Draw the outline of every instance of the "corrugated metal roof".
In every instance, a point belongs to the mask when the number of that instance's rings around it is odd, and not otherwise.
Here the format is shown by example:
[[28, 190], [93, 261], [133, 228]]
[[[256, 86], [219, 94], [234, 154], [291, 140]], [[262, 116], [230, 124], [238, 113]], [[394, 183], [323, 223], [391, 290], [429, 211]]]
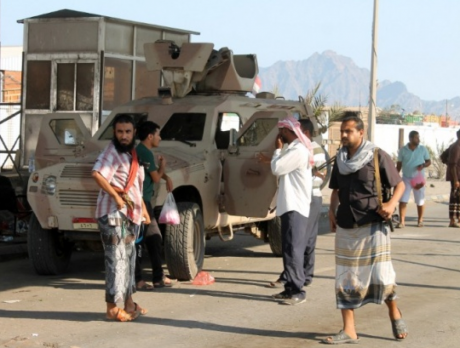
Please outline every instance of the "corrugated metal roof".
[[184, 33], [198, 35], [201, 33], [194, 31], [154, 25], [147, 23], [137, 22], [103, 15], [95, 14], [72, 10], [66, 9], [60, 10], [36, 16], [18, 20], [17, 23], [23, 23], [28, 20], [53, 19], [76, 18], [103, 18], [110, 19], [116, 21], [158, 28], [164, 30], [180, 33]]
[[35, 16], [20, 20], [18, 20], [19, 23], [23, 23], [25, 19], [40, 19], [61, 18], [78, 18], [99, 17], [105, 17], [105, 16], [83, 12], [72, 10], [67, 9], [63, 9], [61, 10], [60, 10]]

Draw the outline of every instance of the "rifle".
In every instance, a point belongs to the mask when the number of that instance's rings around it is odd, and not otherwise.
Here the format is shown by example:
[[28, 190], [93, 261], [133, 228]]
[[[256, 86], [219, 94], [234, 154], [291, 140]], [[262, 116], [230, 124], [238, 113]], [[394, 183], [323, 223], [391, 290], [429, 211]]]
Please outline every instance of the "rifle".
[[[377, 146], [374, 150], [374, 156], [375, 176], [375, 180], [377, 192], [379, 206], [382, 207], [383, 203], [382, 188], [380, 174], [380, 170], [378, 160], [378, 150]], [[390, 215], [390, 219], [386, 220], [390, 228], [391, 232], [394, 232], [394, 228], [392, 220], [392, 218]]]
[[334, 157], [329, 158], [329, 160], [328, 160], [324, 163], [318, 167], [316, 167], [316, 170], [321, 170], [325, 168], [334, 162], [336, 158], [336, 156], [332, 156]]

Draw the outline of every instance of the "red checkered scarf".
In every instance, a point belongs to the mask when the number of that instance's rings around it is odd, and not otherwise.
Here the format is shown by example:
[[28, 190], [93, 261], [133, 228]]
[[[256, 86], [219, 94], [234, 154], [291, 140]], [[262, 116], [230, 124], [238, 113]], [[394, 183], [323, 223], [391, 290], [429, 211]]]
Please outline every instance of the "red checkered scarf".
[[308, 149], [310, 155], [309, 158], [309, 162], [312, 167], [314, 165], [314, 161], [313, 148], [310, 139], [303, 133], [299, 122], [292, 116], [288, 116], [288, 117], [278, 122], [278, 128], [286, 128], [294, 132], [298, 138], [301, 143]]

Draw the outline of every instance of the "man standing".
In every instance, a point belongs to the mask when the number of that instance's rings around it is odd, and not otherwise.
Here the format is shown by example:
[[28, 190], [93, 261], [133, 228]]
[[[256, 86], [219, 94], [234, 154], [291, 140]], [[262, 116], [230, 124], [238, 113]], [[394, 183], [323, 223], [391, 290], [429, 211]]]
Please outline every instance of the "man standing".
[[[166, 182], [166, 187], [168, 192], [172, 191], [173, 187], [172, 180], [165, 174], [166, 160], [161, 156], [159, 156], [159, 165], [157, 169], [152, 149], [158, 147], [161, 140], [160, 133], [160, 127], [155, 122], [147, 121], [139, 125], [137, 134], [141, 142], [137, 145], [136, 150], [139, 159], [139, 163], [143, 166], [145, 177], [143, 185], [143, 200], [150, 217], [151, 223], [145, 228], [145, 232], [141, 243], [136, 244], [136, 265], [135, 274], [136, 288], [139, 290], [150, 290], [154, 287], [158, 288], [171, 286], [171, 280], [164, 275], [161, 256], [162, 242], [162, 236], [157, 223], [154, 217], [153, 208], [151, 204], [151, 200], [154, 192], [154, 183], [158, 183], [163, 178]], [[153, 286], [145, 282], [142, 277], [141, 265], [142, 257], [142, 241], [146, 245], [149, 255], [151, 261]]]
[[[324, 152], [320, 145], [313, 141], [312, 138], [314, 130], [314, 126], [310, 119], [301, 119], [299, 121], [302, 131], [311, 142], [314, 156], [314, 167], [312, 171], [313, 176], [312, 183], [313, 187], [311, 200], [309, 217], [307, 221], [306, 230], [306, 235], [307, 243], [304, 254], [304, 268], [305, 280], [304, 285], [309, 286], [312, 282], [314, 276], [315, 250], [318, 231], [319, 220], [322, 206], [322, 196], [320, 187], [324, 179], [324, 174], [315, 169], [325, 163], [326, 160]], [[284, 270], [276, 281], [269, 283], [269, 287], [275, 288], [284, 286], [286, 282], [286, 278]], [[259, 154], [259, 161], [264, 162], [264, 155]]]
[[[91, 174], [101, 189], [98, 196], [96, 212], [105, 254], [106, 292], [105, 296], [107, 309], [106, 318], [125, 322], [133, 320], [140, 315], [148, 312], [133, 302], [132, 295], [135, 291], [134, 281], [135, 259], [135, 249], [134, 244], [143, 218], [148, 225], [150, 220], [142, 200], [142, 188], [144, 173], [140, 170], [136, 152], [134, 148], [135, 140], [135, 127], [133, 118], [129, 115], [121, 114], [115, 117], [113, 121], [114, 138], [98, 157]], [[120, 302], [124, 302], [124, 309], [117, 307]]]
[[[274, 152], [271, 163], [272, 173], [279, 177], [279, 182], [276, 213], [281, 219], [282, 241], [284, 275], [286, 280], [283, 292], [272, 296], [276, 299], [283, 300], [284, 304], [294, 305], [305, 302], [306, 296], [303, 286], [305, 282], [304, 261], [304, 254], [308, 240], [306, 227], [310, 210], [312, 187], [312, 175], [311, 170], [313, 162], [313, 156], [311, 142], [301, 131], [300, 124], [294, 117], [290, 116], [278, 123], [279, 133], [275, 143], [276, 150]], [[283, 144], [287, 144], [286, 149], [281, 153]]]
[[[450, 146], [449, 153], [447, 170], [446, 177], [446, 181], [451, 181], [451, 188], [449, 204], [449, 214], [450, 222], [449, 227], [460, 228], [460, 130], [458, 130], [456, 134], [457, 134], [457, 141]], [[457, 222], [455, 221], [457, 218]]]
[[[374, 155], [375, 145], [363, 139], [364, 127], [362, 120], [356, 116], [347, 116], [343, 120], [340, 128], [342, 147], [338, 153], [333, 169], [330, 184], [332, 190], [329, 217], [332, 232], [336, 232], [335, 245], [336, 273], [335, 286], [337, 308], [342, 311], [343, 328], [338, 334], [326, 338], [322, 342], [328, 344], [355, 343], [359, 340], [355, 327], [354, 310], [368, 303], [383, 304], [384, 301], [388, 307], [394, 338], [403, 340], [409, 332], [396, 303], [395, 284], [395, 274], [391, 260], [390, 233], [384, 222], [390, 218], [404, 190], [404, 185], [389, 155], [382, 150], [378, 150], [379, 169], [374, 167]], [[393, 198], [380, 206], [375, 189], [375, 170], [380, 170], [382, 185], [395, 188]]]
[[424, 168], [428, 167], [431, 163], [428, 151], [424, 146], [420, 145], [419, 133], [416, 131], [411, 131], [409, 134], [409, 143], [400, 149], [398, 154], [397, 171], [400, 172], [402, 167], [403, 180], [405, 185], [405, 190], [401, 198], [399, 206], [400, 217], [400, 221], [396, 227], [401, 228], [405, 228], [405, 220], [407, 208], [407, 204], [409, 200], [412, 189], [414, 190], [414, 199], [417, 206], [418, 220], [417, 227], [423, 227], [424, 204], [425, 196], [425, 188], [423, 184], [418, 185], [414, 187], [411, 186], [411, 180], [420, 170], [424, 176]]

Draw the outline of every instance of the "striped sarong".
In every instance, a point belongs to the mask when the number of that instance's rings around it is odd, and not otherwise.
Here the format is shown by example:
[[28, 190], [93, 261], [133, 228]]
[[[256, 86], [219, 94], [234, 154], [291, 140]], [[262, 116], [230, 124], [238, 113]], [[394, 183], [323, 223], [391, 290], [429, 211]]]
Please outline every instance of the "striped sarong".
[[336, 293], [337, 309], [354, 309], [368, 303], [382, 304], [386, 300], [395, 300], [395, 274], [391, 259], [391, 248], [389, 228], [382, 223], [375, 223], [351, 229], [344, 229], [337, 226], [335, 244], [336, 266]]

